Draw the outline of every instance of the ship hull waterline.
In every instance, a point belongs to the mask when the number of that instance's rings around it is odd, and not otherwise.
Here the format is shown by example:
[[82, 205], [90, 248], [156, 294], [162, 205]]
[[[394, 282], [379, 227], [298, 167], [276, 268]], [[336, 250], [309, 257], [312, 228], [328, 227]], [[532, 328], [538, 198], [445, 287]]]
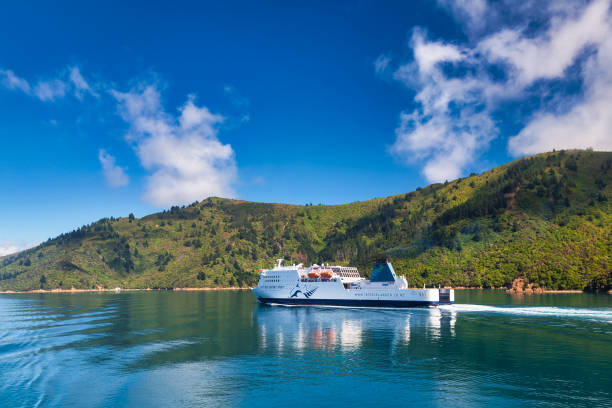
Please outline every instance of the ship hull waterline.
[[423, 301], [409, 300], [399, 301], [391, 300], [361, 299], [357, 300], [349, 299], [325, 299], [269, 298], [258, 298], [258, 301], [263, 304], [274, 304], [300, 306], [334, 306], [351, 307], [374, 308], [401, 308], [424, 307], [452, 304], [455, 302], [444, 303], [433, 301]]

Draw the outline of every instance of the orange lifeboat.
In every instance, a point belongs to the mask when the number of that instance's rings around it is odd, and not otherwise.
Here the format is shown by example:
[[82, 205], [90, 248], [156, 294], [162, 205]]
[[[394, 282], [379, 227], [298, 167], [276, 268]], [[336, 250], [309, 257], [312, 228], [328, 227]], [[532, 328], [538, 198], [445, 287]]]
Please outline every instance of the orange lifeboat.
[[313, 278], [318, 278], [320, 276], [318, 272], [316, 271], [312, 271], [308, 273], [308, 277]]
[[322, 272], [321, 270], [320, 276], [323, 278], [331, 278], [333, 276], [333, 272], [330, 270], [323, 270]]

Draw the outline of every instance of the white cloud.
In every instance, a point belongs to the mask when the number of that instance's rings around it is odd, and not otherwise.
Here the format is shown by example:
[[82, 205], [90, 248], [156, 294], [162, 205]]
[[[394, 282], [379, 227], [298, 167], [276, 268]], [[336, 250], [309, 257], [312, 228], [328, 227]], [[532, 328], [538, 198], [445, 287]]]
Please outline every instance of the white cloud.
[[419, 70], [423, 74], [430, 74], [435, 65], [441, 62], [453, 62], [458, 61], [464, 58], [461, 52], [456, 46], [449, 44], [445, 44], [441, 42], [429, 42], [425, 40], [424, 33], [420, 30], [415, 30], [412, 36], [411, 44], [416, 62]]
[[222, 144], [217, 137], [219, 124], [225, 119], [220, 115], [213, 114], [205, 107], [196, 106], [192, 95], [180, 109], [180, 116], [176, 118], [164, 111], [157, 88], [151, 84], [125, 93], [117, 91], [111, 91], [118, 103], [121, 116], [131, 127], [126, 139], [133, 143], [138, 156], [144, 168], [152, 172], [148, 179], [145, 199], [158, 206], [185, 204], [211, 196], [220, 196], [231, 197], [235, 195], [232, 186], [236, 178], [237, 171], [232, 147], [228, 144]]
[[34, 95], [42, 101], [53, 101], [59, 98], [63, 98], [66, 94], [67, 86], [65, 82], [61, 80], [57, 79], [51, 79], [53, 80], [40, 81], [35, 85], [34, 90]]
[[488, 8], [486, 0], [437, 0], [439, 5], [450, 10], [458, 20], [463, 20], [470, 30], [477, 30], [482, 28], [486, 22], [486, 18], [485, 18]]
[[[602, 98], [594, 98], [573, 108], [568, 114], [556, 115], [552, 113], [537, 114], [530, 123], [517, 135], [511, 138], [508, 145], [511, 153], [514, 155], [531, 154], [558, 149], [585, 148], [589, 147], [607, 151], [612, 151], [612, 103], [609, 94]], [[612, 88], [608, 88], [607, 92], [612, 92]]]
[[469, 53], [453, 45], [440, 42], [428, 42], [421, 30], [415, 30], [410, 43], [414, 52], [414, 61], [399, 67], [394, 77], [411, 87], [417, 87], [418, 92], [414, 99], [418, 104], [418, 108], [400, 113], [400, 123], [396, 130], [396, 140], [389, 150], [408, 164], [413, 164], [419, 161], [425, 161], [423, 173], [429, 182], [438, 182], [459, 177], [464, 167], [496, 136], [497, 132], [493, 122], [481, 105], [495, 88], [493, 84], [468, 77], [459, 79], [447, 77], [441, 70], [440, 63], [464, 61], [470, 61]]
[[28, 81], [15, 75], [13, 71], [9, 70], [0, 70], [0, 76], [2, 85], [11, 90], [20, 90], [27, 94], [31, 93], [31, 87]]
[[71, 83], [72, 83], [74, 94], [81, 101], [85, 93], [88, 93], [97, 98], [99, 95], [94, 91], [86, 80], [82, 76], [78, 67], [71, 67], [69, 70], [69, 78]]
[[30, 243], [21, 245], [14, 242], [8, 242], [0, 242], [0, 256], [4, 256], [14, 254], [30, 248], [34, 247], [38, 245], [38, 243]]
[[594, 0], [579, 16], [552, 19], [550, 29], [539, 36], [533, 38], [527, 37], [519, 30], [505, 29], [491, 36], [480, 43], [478, 49], [487, 54], [491, 61], [502, 60], [509, 63], [514, 69], [519, 83], [524, 86], [529, 84], [538, 79], [560, 77], [568, 66], [573, 63], [578, 53], [588, 45], [598, 45], [608, 34], [608, 25], [610, 18], [608, 12], [610, 4], [608, 0]]
[[557, 149], [582, 148], [590, 147], [608, 151], [612, 151], [612, 70], [612, 25], [597, 52], [587, 63], [583, 72], [585, 84], [585, 90], [584, 97], [565, 112], [541, 112], [535, 115], [529, 123], [515, 137], [511, 138], [508, 145], [511, 153], [515, 155], [530, 154]]
[[115, 157], [106, 152], [104, 149], [100, 149], [98, 155], [99, 160], [102, 166], [103, 172], [106, 180], [109, 186], [114, 187], [121, 187], [126, 186], [129, 182], [129, 177], [125, 173], [124, 169], [116, 164], [116, 160]]
[[400, 117], [400, 125], [396, 130], [396, 142], [391, 148], [392, 152], [405, 158], [408, 163], [425, 158], [426, 162], [422, 172], [429, 182], [440, 182], [457, 178], [461, 176], [462, 170], [473, 158], [477, 152], [495, 136], [496, 130], [492, 121], [487, 114], [481, 113], [466, 112], [454, 117], [437, 111], [431, 119], [416, 111], [410, 114], [403, 112]]
[[[124, 120], [131, 126], [126, 138], [133, 146], [143, 167], [150, 172], [147, 182], [145, 197], [148, 201], [160, 206], [189, 203], [213, 195], [235, 197], [233, 186], [237, 177], [237, 169], [232, 145], [221, 143], [218, 137], [218, 127], [226, 121], [223, 116], [213, 113], [206, 107], [196, 105], [194, 96], [189, 96], [177, 115], [168, 114], [163, 108], [157, 86], [141, 86], [129, 92], [110, 91]], [[19, 90], [47, 102], [52, 102], [72, 94], [81, 101], [86, 94], [99, 98], [97, 90], [105, 88], [103, 84], [90, 84], [84, 77], [79, 68], [73, 66], [64, 70], [57, 76], [31, 83], [9, 70], [0, 70], [0, 85], [8, 89]], [[128, 185], [129, 179], [123, 168], [117, 165], [114, 156], [101, 149], [98, 155], [107, 183], [115, 188]], [[228, 85], [223, 88], [234, 105], [242, 108], [248, 106], [249, 100], [238, 93], [234, 87]], [[238, 122], [247, 122], [251, 119], [248, 113], [242, 112]], [[58, 125], [54, 119], [47, 124]]]
[[386, 55], [381, 55], [375, 60], [374, 65], [376, 74], [383, 74], [387, 69], [391, 61], [390, 57]]
[[[539, 98], [554, 90], [545, 85], [551, 80], [571, 80], [568, 68], [577, 64], [584, 91], [582, 97], [570, 99], [560, 95], [534, 113], [523, 130], [509, 141], [508, 149], [515, 155], [539, 152], [555, 148], [590, 147], [597, 149], [611, 149], [612, 121], [608, 112], [612, 111], [612, 77], [610, 73], [612, 32], [610, 18], [610, 0], [594, 0], [585, 7], [561, 7], [557, 2], [548, 9], [548, 23], [539, 31], [528, 33], [520, 28], [505, 28], [491, 33], [471, 45], [450, 44], [443, 41], [429, 41], [421, 29], [414, 30], [410, 44], [413, 52], [413, 60], [399, 66], [393, 77], [418, 92], [415, 97], [416, 108], [400, 113], [395, 142], [389, 150], [408, 164], [424, 160], [423, 173], [429, 181], [442, 181], [460, 176], [466, 167], [475, 163], [479, 155], [499, 133], [492, 116], [506, 101]], [[504, 74], [495, 78], [489, 70], [493, 65]], [[544, 81], [544, 86], [532, 87], [536, 81]]]
[[71, 92], [77, 99], [82, 100], [84, 95], [88, 93], [98, 99], [99, 94], [93, 90], [92, 86], [84, 79], [78, 67], [71, 67], [62, 71], [57, 77], [49, 79], [39, 80], [32, 86], [29, 81], [18, 76], [11, 70], [0, 70], [0, 84], [6, 88], [12, 90], [19, 90], [27, 94], [35, 97], [44, 102], [52, 102], [65, 97]]

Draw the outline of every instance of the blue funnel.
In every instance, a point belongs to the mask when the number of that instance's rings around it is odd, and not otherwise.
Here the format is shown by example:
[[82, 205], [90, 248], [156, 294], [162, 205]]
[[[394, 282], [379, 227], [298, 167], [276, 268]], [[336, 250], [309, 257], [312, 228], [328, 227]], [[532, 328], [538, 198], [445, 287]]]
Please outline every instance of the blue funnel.
[[388, 262], [376, 262], [373, 267], [370, 282], [394, 282], [396, 279], [396, 275], [391, 264]]

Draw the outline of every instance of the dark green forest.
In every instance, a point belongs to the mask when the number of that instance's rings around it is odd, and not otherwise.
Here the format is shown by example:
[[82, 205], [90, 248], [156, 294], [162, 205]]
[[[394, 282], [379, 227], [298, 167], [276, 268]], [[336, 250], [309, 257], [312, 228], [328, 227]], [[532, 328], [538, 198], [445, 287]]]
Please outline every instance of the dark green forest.
[[214, 198], [139, 218], [132, 214], [121, 218], [105, 218], [47, 241], [37, 247], [0, 259], [0, 290], [113, 288], [243, 287], [256, 285], [259, 268], [272, 267], [274, 259], [282, 257], [291, 262], [352, 264], [358, 266], [363, 275], [368, 276], [375, 257], [391, 258], [398, 273], [405, 275], [412, 286], [437, 285], [495, 288], [510, 287], [514, 279], [521, 278], [535, 287], [550, 289], [608, 290], [612, 288], [612, 153], [574, 150], [548, 153], [517, 160], [484, 173], [421, 188], [405, 194], [342, 205], [295, 205], [260, 203]]

